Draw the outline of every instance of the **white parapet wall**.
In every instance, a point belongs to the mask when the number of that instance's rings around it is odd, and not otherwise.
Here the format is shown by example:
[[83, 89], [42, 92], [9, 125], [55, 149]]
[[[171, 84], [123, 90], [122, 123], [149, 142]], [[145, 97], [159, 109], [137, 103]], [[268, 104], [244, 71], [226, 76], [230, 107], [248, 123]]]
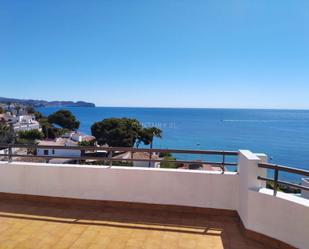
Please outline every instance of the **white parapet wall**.
[[79, 165], [61, 165], [26, 163], [6, 163], [0, 162], [0, 192], [36, 195], [73, 198], [100, 200], [120, 201], [144, 203], [177, 205], [199, 207], [222, 209], [236, 210], [238, 206], [238, 177], [237, 173], [228, 173], [224, 174], [204, 171], [197, 171], [122, 167], [83, 166]]
[[173, 205], [234, 210], [237, 211], [246, 229], [260, 233], [287, 243], [297, 248], [304, 249], [309, 249], [309, 200], [298, 196], [278, 192], [278, 196], [273, 196], [273, 191], [265, 188], [265, 183], [257, 179], [258, 176], [265, 176], [266, 171], [258, 167], [258, 162], [266, 162], [267, 158], [264, 154], [254, 154], [249, 151], [240, 151], [238, 161], [238, 173], [228, 173], [222, 174], [218, 172], [144, 168], [70, 165], [64, 165], [8, 162], [0, 162], [0, 192], [11, 193], [97, 200], [104, 200]]
[[249, 214], [247, 229], [261, 233], [285, 242], [298, 248], [305, 249], [309, 249], [309, 201], [303, 198], [280, 192], [278, 192], [276, 197], [274, 196], [272, 190], [263, 188], [258, 191], [249, 190], [249, 208], [248, 206]]
[[278, 192], [277, 196], [273, 196], [273, 190], [267, 189], [265, 187], [265, 183], [257, 179], [257, 176], [265, 176], [265, 170], [258, 167], [258, 162], [265, 162], [267, 159], [265, 155], [261, 154], [254, 154], [249, 151], [239, 151], [239, 161], [238, 165], [239, 169], [239, 189], [240, 195], [238, 213], [246, 229], [263, 234], [270, 237], [284, 242], [297, 248], [305, 249], [309, 249], [309, 200], [295, 195]]

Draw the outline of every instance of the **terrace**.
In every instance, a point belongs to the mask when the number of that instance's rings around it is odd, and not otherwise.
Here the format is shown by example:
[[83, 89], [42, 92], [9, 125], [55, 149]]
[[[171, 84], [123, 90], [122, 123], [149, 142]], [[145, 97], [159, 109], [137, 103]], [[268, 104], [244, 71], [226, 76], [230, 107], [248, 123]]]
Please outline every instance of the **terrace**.
[[[289, 184], [301, 189], [304, 196], [308, 193], [308, 187], [280, 181], [279, 172], [284, 171], [309, 176], [309, 172], [268, 164], [266, 155], [243, 150], [239, 152], [170, 150], [167, 152], [208, 155], [223, 159], [219, 161], [208, 161], [200, 162], [221, 167], [221, 171], [123, 167], [109, 166], [113, 159], [111, 155], [101, 160], [106, 161], [107, 166], [21, 162], [14, 162], [14, 158], [32, 158], [33, 155], [17, 155], [13, 153], [15, 146], [5, 145], [9, 154], [4, 156], [0, 164], [0, 248], [168, 248], [220, 248], [224, 249], [261, 248], [309, 248], [308, 232], [309, 228], [309, 200], [299, 195], [288, 194], [267, 189], [264, 180], [272, 181], [276, 184]], [[109, 148], [108, 151], [128, 151], [140, 152], [147, 151], [150, 155], [161, 150], [118, 148]], [[267, 177], [266, 168], [276, 171], [272, 180]], [[68, 147], [63, 149], [89, 150], [89, 147]], [[225, 169], [237, 166], [236, 172]], [[51, 159], [53, 156], [40, 156], [44, 159]], [[81, 157], [77, 160], [86, 160], [88, 157]], [[135, 160], [129, 157], [128, 161]], [[186, 162], [197, 162], [182, 160]]]

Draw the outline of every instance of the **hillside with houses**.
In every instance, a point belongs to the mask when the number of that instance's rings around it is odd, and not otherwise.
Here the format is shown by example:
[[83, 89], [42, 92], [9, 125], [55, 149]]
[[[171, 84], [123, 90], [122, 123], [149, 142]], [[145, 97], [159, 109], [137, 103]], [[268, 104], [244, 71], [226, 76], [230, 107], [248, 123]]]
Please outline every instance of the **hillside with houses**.
[[[46, 117], [45, 117], [31, 106], [18, 103], [0, 103], [0, 130], [6, 130], [6, 136], [0, 135], [0, 144], [10, 143], [30, 145], [38, 145], [37, 149], [33, 151], [25, 149], [20, 149], [14, 153], [25, 154], [33, 154], [37, 156], [37, 161], [47, 161], [51, 163], [75, 163], [81, 161], [73, 158], [78, 158], [84, 155], [98, 156], [98, 160], [85, 160], [84, 164], [97, 164], [104, 163], [101, 158], [106, 158], [110, 156], [108, 152], [103, 149], [111, 146], [128, 147], [133, 147], [136, 141], [138, 145], [143, 142], [145, 144], [151, 144], [154, 135], [146, 134], [147, 129], [143, 129], [138, 136], [136, 131], [128, 131], [127, 135], [132, 136], [134, 143], [128, 145], [126, 138], [124, 138], [116, 144], [112, 140], [114, 138], [108, 138], [100, 135], [100, 129], [93, 129], [97, 137], [78, 131], [79, 126], [79, 122], [71, 112], [66, 110], [60, 110]], [[113, 153], [112, 158], [117, 160], [116, 162], [126, 166], [151, 167], [159, 167], [161, 163], [147, 163], [151, 155], [147, 152], [136, 152], [132, 156], [120, 151]], [[68, 149], [62, 147], [76, 147], [78, 146], [93, 146], [99, 149], [86, 151], [88, 150]], [[145, 159], [145, 162], [125, 162], [128, 156], [134, 159]], [[152, 158], [156, 159], [160, 158], [158, 154], [153, 153]], [[119, 122], [124, 120], [127, 122], [137, 122], [127, 119], [119, 120]], [[1, 148], [3, 149], [1, 154], [5, 154], [5, 148]], [[43, 159], [47, 157], [53, 157], [50, 159]], [[28, 159], [23, 158], [20, 160], [24, 161]], [[102, 143], [102, 139], [108, 139]]]
[[71, 101], [52, 101], [40, 100], [28, 99], [24, 99], [10, 98], [0, 97], [0, 103], [7, 104], [15, 104], [28, 106], [37, 107], [95, 107], [95, 104], [93, 103], [82, 101], [75, 101], [77, 102]]

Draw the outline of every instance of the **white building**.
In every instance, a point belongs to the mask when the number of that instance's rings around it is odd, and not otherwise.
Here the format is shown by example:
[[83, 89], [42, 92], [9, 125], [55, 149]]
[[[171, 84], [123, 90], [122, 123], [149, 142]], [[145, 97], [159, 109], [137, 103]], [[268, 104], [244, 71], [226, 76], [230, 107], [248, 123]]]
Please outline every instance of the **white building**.
[[2, 117], [3, 120], [9, 124], [12, 124], [15, 132], [24, 131], [37, 130], [41, 130], [39, 122], [35, 120], [35, 116], [33, 115], [18, 115], [20, 116], [13, 115], [9, 112], [7, 113], [5, 113]]
[[5, 112], [7, 113], [3, 114], [3, 118], [5, 122], [14, 124], [18, 122], [18, 119], [16, 115], [14, 115], [10, 112]]
[[95, 139], [95, 137], [93, 136], [87, 135], [78, 131], [73, 131], [75, 132], [69, 132], [63, 135], [63, 136], [61, 137], [70, 139], [75, 142], [91, 141]]
[[14, 130], [15, 132], [24, 131], [37, 130], [41, 130], [39, 122], [35, 121], [33, 121], [29, 123], [17, 123], [13, 125]]
[[[37, 151], [37, 155], [40, 156], [52, 156], [59, 157], [63, 156], [68, 157], [80, 157], [81, 155], [81, 151], [79, 150], [62, 149], [48, 148], [38, 148]], [[40, 141], [38, 145], [41, 146], [77, 146], [78, 144], [70, 139], [63, 138], [59, 138], [54, 141]]]

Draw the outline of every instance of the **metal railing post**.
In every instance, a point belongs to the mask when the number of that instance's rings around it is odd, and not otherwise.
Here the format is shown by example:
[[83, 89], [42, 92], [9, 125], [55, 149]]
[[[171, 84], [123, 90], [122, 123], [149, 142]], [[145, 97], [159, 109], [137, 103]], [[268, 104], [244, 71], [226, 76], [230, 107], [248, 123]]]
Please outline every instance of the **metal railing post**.
[[[281, 185], [284, 186], [288, 186], [292, 188], [292, 189], [301, 190], [309, 191], [309, 187], [294, 183], [281, 180], [279, 180], [279, 175], [280, 171], [296, 174], [301, 176], [305, 176], [309, 177], [309, 171], [307, 170], [299, 169], [285, 166], [272, 164], [268, 163], [259, 163], [259, 165], [258, 165], [260, 168], [269, 169], [274, 171], [274, 177], [270, 178], [258, 176], [257, 179], [264, 181], [269, 182], [274, 184], [273, 189], [273, 195], [276, 196], [278, 191], [278, 187]], [[289, 191], [286, 193], [290, 193]], [[282, 191], [285, 192], [287, 191]]]
[[279, 172], [278, 168], [275, 168], [274, 177], [274, 190], [273, 195], [276, 196], [277, 195], [278, 181]]
[[113, 152], [111, 150], [108, 155], [109, 165], [111, 168], [112, 164], [112, 159], [111, 161]]
[[148, 167], [150, 168], [151, 167], [152, 153], [153, 152], [149, 151], [149, 160]]
[[129, 152], [132, 154], [130, 156], [132, 161], [129, 163], [133, 164], [131, 165], [134, 166], [134, 160], [133, 162], [134, 157], [133, 153], [135, 152], [133, 151]]
[[225, 154], [223, 154], [222, 163], [222, 174], [224, 174], [225, 170]]
[[10, 144], [8, 152], [8, 156], [9, 162], [12, 162], [12, 147]]

